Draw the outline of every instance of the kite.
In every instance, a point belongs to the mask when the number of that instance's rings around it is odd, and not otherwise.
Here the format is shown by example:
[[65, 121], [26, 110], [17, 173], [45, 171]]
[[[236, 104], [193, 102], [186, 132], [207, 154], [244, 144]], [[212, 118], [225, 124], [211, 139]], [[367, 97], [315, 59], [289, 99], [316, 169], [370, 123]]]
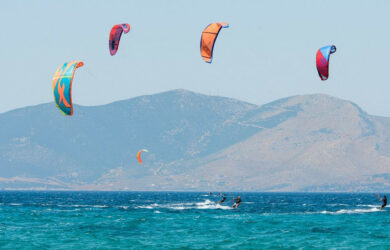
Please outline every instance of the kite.
[[329, 45], [331, 46], [326, 46], [321, 48], [317, 51], [316, 60], [316, 64], [318, 73], [322, 81], [323, 80], [327, 80], [329, 75], [329, 60], [330, 54], [332, 54], [336, 52], [336, 47], [333, 45]]
[[217, 22], [209, 25], [204, 29], [202, 33], [200, 45], [200, 49], [201, 55], [205, 62], [210, 63], [212, 62], [214, 45], [216, 40], [219, 33], [222, 28], [228, 28], [229, 26], [227, 23], [223, 22]]
[[137, 159], [140, 164], [144, 164], [143, 163], [141, 159], [141, 153], [144, 152], [150, 152], [146, 149], [141, 149], [143, 150], [138, 151], [137, 155]]
[[80, 61], [71, 61], [73, 62], [65, 63], [58, 68], [54, 75], [53, 80], [53, 84], [54, 98], [57, 106], [64, 115], [72, 116], [73, 112], [72, 97], [71, 93], [73, 77], [76, 69], [83, 66], [85, 64]]
[[127, 33], [130, 31], [130, 25], [125, 23], [126, 24], [118, 24], [113, 26], [110, 33], [109, 40], [109, 49], [110, 53], [112, 56], [116, 54], [118, 49], [120, 40], [123, 32], [126, 34]]

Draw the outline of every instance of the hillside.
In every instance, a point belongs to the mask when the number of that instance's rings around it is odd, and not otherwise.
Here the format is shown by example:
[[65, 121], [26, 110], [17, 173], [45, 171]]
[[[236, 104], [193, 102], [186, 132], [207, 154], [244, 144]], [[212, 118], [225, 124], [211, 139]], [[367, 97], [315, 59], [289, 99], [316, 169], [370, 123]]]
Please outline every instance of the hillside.
[[[236, 190], [259, 191], [377, 191], [390, 190], [390, 118], [370, 116], [353, 103], [324, 95], [296, 96], [279, 100], [259, 107], [255, 105], [228, 98], [204, 95], [182, 90], [175, 90], [154, 95], [144, 96], [100, 106], [88, 107], [76, 106], [74, 116], [64, 117], [52, 103], [18, 109], [0, 115], [0, 188], [15, 189], [92, 189], [115, 190]], [[147, 148], [150, 152], [143, 155], [144, 165], [139, 165], [134, 155], [140, 148]]]

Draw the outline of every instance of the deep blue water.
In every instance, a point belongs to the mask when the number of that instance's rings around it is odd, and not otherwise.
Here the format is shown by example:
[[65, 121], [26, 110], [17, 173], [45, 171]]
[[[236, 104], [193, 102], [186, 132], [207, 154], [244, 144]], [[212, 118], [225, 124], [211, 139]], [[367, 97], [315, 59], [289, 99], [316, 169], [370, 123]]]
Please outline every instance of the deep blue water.
[[[292, 249], [332, 248], [337, 249], [390, 249], [390, 208], [379, 211], [380, 202], [375, 194], [250, 193], [227, 193], [228, 200], [222, 205], [216, 204], [220, 198], [217, 194], [172, 192], [45, 192], [5, 191], [0, 193], [0, 247], [12, 249], [34, 249], [51, 248], [56, 249], [129, 248], [190, 249], [236, 248], [241, 249], [273, 249], [277, 248]], [[241, 195], [243, 202], [238, 209], [231, 209], [232, 197]]]

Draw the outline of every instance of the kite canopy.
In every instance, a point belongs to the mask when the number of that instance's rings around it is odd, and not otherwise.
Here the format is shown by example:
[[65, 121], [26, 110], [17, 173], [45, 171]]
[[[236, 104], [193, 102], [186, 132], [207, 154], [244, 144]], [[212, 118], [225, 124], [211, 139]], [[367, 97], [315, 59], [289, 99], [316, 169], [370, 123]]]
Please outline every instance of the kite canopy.
[[110, 53], [112, 56], [115, 55], [118, 49], [122, 33], [124, 32], [125, 34], [129, 32], [130, 30], [130, 25], [125, 23], [126, 24], [118, 24], [113, 26], [110, 33], [109, 40], [109, 49]]
[[54, 75], [53, 80], [53, 84], [54, 98], [57, 106], [65, 116], [66, 115], [72, 116], [73, 112], [72, 98], [71, 94], [73, 77], [76, 69], [83, 66], [85, 64], [80, 61], [73, 61], [68, 63], [65, 63], [58, 68]]
[[320, 76], [321, 80], [327, 80], [329, 75], [329, 60], [330, 54], [332, 54], [336, 52], [336, 48], [334, 45], [330, 45], [321, 48], [317, 51], [316, 60], [316, 64], [319, 76]]
[[223, 22], [217, 22], [209, 25], [203, 30], [201, 38], [200, 47], [201, 56], [202, 56], [205, 62], [210, 63], [212, 62], [214, 45], [217, 37], [222, 27], [223, 28], [228, 28], [229, 26], [227, 23]]
[[141, 149], [143, 150], [138, 151], [137, 155], [137, 159], [140, 164], [144, 164], [143, 163], [141, 159], [141, 153], [144, 152], [150, 152], [146, 149]]

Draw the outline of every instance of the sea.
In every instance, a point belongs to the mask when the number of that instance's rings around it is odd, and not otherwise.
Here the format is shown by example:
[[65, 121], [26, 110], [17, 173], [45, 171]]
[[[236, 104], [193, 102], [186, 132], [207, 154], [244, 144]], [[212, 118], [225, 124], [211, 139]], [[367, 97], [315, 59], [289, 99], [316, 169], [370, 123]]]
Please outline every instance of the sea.
[[[39, 191], [0, 191], [0, 249], [231, 249], [390, 249], [390, 208], [379, 210], [381, 204], [376, 194], [344, 193], [225, 193], [227, 200], [219, 205], [220, 193], [194, 192], [103, 192]], [[240, 195], [243, 202], [237, 209], [232, 209], [233, 199]]]

